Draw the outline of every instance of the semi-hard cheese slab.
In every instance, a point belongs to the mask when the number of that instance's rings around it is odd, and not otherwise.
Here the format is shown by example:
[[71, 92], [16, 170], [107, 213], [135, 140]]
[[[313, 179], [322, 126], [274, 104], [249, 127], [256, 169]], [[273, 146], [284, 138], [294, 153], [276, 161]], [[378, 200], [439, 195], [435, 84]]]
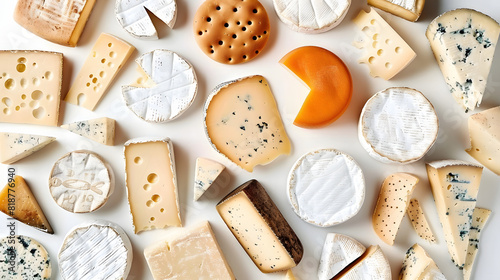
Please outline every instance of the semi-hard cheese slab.
[[368, 4], [384, 11], [388, 12], [405, 19], [409, 21], [417, 21], [421, 14], [424, 8], [425, 0], [367, 0]]
[[128, 199], [134, 230], [136, 234], [142, 231], [165, 228], [169, 226], [182, 226], [180, 215], [180, 211], [178, 195], [174, 153], [173, 145], [170, 139], [166, 138], [138, 138], [129, 140], [125, 144], [124, 150], [125, 160], [125, 179], [127, 190]]
[[464, 280], [474, 279], [472, 275], [475, 259], [476, 259], [479, 247], [481, 233], [484, 228], [489, 217], [491, 213], [491, 211], [487, 209], [476, 207], [473, 213], [471, 227], [470, 226], [469, 243], [467, 253], [466, 261], [465, 265], [463, 269]]
[[415, 244], [407, 250], [399, 276], [399, 280], [446, 280], [445, 276], [441, 272], [434, 261], [422, 247], [417, 244]]
[[284, 127], [275, 100], [268, 83], [264, 77], [257, 75], [235, 80], [220, 84], [213, 91], [206, 101], [204, 115], [205, 131], [213, 148], [245, 170], [252, 172], [256, 165], [266, 165], [282, 154], [290, 154], [291, 144]]
[[[17, 280], [50, 280], [52, 273], [52, 263], [47, 251], [39, 242], [29, 237], [20, 235], [13, 235], [1, 238], [0, 241], [0, 252], [2, 252], [2, 258], [0, 261], [0, 279]], [[14, 264], [9, 261], [11, 257], [14, 257]]]
[[53, 137], [18, 133], [2, 132], [0, 135], [0, 162], [4, 164], [11, 164], [16, 162], [36, 152], [57, 139]]
[[19, 123], [54, 126], [58, 125], [59, 110], [63, 70], [63, 54], [54, 52], [19, 50], [13, 50], [11, 51], [0, 51], [0, 86], [0, 108], [0, 122]]
[[319, 280], [329, 280], [339, 273], [357, 259], [363, 255], [366, 250], [366, 247], [352, 237], [336, 233], [328, 233], [326, 237], [321, 256], [318, 269], [318, 276]]
[[479, 165], [457, 160], [443, 160], [431, 162], [426, 164], [427, 172], [439, 217], [441, 224], [443, 228], [444, 236], [450, 255], [455, 265], [461, 268], [465, 265], [469, 241], [470, 231], [474, 209], [476, 204], [483, 167]]
[[387, 280], [392, 280], [390, 265], [380, 246], [376, 245], [375, 246], [371, 246], [366, 250], [364, 254], [353, 262], [346, 268], [338, 274], [331, 279], [333, 280], [356, 280], [360, 279]]
[[421, 238], [430, 242], [436, 242], [436, 239], [431, 229], [422, 209], [417, 199], [411, 199], [407, 208], [407, 215], [411, 222], [413, 227], [419, 236]]
[[304, 252], [301, 242], [295, 233], [265, 190], [259, 182], [255, 180], [250, 180], [237, 188], [230, 193], [219, 202], [216, 207], [219, 214], [245, 251], [261, 272], [268, 273], [286, 270], [296, 266], [302, 258]]
[[116, 120], [105, 117], [101, 118], [93, 119], [89, 120], [81, 121], [63, 125], [61, 127], [81, 136], [85, 137], [96, 142], [106, 145], [113, 146], [114, 144], [115, 130], [115, 126]]
[[467, 9], [459, 9], [447, 12], [439, 16], [430, 23], [426, 31], [426, 35], [449, 90], [456, 102], [460, 104], [466, 111], [473, 110], [480, 105], [486, 89], [486, 86], [500, 32], [500, 26], [495, 20], [488, 16], [475, 10]]
[[204, 221], [194, 226], [184, 230], [176, 236], [163, 241], [157, 242], [145, 248], [144, 253], [147, 262], [152, 275], [155, 280], [182, 279], [213, 280], [211, 279], [224, 280], [234, 280], [235, 278], [231, 269], [225, 258], [208, 221]]
[[104, 220], [91, 220], [78, 225], [69, 231], [62, 244], [58, 254], [58, 261], [60, 276], [65, 280], [95, 280], [99, 279], [116, 280], [120, 280], [127, 279], [132, 264], [133, 254], [131, 242], [122, 228], [115, 224]]
[[68, 46], [75, 47], [82, 33], [96, 1], [97, 0], [18, 0], [14, 13], [14, 20], [27, 30], [42, 38], [55, 43]]
[[197, 158], [196, 163], [195, 171], [194, 190], [194, 201], [197, 201], [205, 192], [209, 188], [210, 188], [225, 169], [225, 166], [215, 161], [209, 159], [203, 158]]

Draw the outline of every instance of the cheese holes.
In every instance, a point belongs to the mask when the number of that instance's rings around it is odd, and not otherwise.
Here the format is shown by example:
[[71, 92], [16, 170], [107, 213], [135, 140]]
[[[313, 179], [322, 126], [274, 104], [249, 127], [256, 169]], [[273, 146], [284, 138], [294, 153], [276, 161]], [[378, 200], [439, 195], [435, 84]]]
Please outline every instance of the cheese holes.
[[117, 55], [116, 52], [112, 51], [109, 53], [109, 57], [114, 58], [116, 58]]
[[400, 47], [396, 47], [395, 50], [395, 52], [399, 54], [401, 52], [401, 48]]
[[157, 181], [158, 183], [159, 178], [157, 174], [153, 173], [150, 173], [147, 177], [147, 181], [152, 184], [156, 183]]
[[154, 222], [152, 221], [155, 221], [155, 217], [152, 217], [151, 216], [150, 221]]
[[86, 99], [86, 95], [84, 93], [80, 93], [77, 97], [77, 105], [81, 106], [82, 105], [84, 104]]
[[380, 48], [377, 52], [377, 55], [380, 56], [383, 54], [383, 50], [381, 49]]
[[42, 107], [38, 107], [40, 108], [34, 109], [32, 113], [35, 118], [38, 119], [42, 119], [45, 115], [45, 109]]
[[206, 22], [211, 22], [211, 18], [209, 17], [208, 16], [206, 20], [208, 21]]
[[103, 62], [103, 65], [106, 61], [106, 59], [104, 57], [101, 61], [102, 64]]
[[228, 28], [229, 27], [229, 23], [225, 23], [224, 26], [224, 27]]
[[22, 57], [21, 56], [18, 60], [18, 63], [22, 63], [22, 64], [26, 63], [26, 58]]
[[134, 159], [134, 163], [137, 164], [142, 164], [143, 163], [143, 159], [140, 157], [135, 157]]
[[233, 8], [233, 12], [237, 12], [239, 10], [237, 8]]
[[18, 64], [16, 68], [17, 71], [21, 73], [25, 71], [26, 69], [26, 65], [24, 64]]
[[151, 207], [152, 206], [154, 202], [152, 200], [148, 200], [146, 203], [147, 208], [148, 207]]
[[393, 42], [389, 39], [386, 39], [385, 42], [388, 46], [389, 45]]
[[40, 100], [43, 96], [43, 92], [39, 90], [36, 90], [32, 92], [31, 97], [34, 100]]
[[29, 105], [31, 108], [38, 108], [39, 104], [39, 102], [35, 100], [34, 100], [30, 102]]
[[161, 208], [160, 211], [162, 213], [165, 211], [164, 208]]
[[200, 36], [204, 34], [202, 33], [204, 32], [200, 31], [198, 33]]
[[112, 43], [108, 43], [108, 47], [112, 47], [114, 45]]
[[160, 198], [161, 197], [157, 194], [156, 194], [151, 197], [152, 201], [157, 202], [159, 202]]
[[5, 106], [10, 107], [12, 105], [12, 101], [9, 99], [11, 98], [5, 97], [2, 99], [2, 102]]
[[109, 62], [108, 65], [108, 67], [113, 68], [114, 66], [115, 65], [111, 62]]
[[4, 84], [6, 89], [10, 90], [15, 88], [15, 81], [12, 79], [7, 79]]
[[46, 98], [48, 101], [52, 101], [53, 99], [54, 98], [50, 95], [47, 95]]
[[3, 113], [7, 115], [11, 114], [10, 113], [10, 110], [8, 108], [4, 108]]
[[253, 9], [253, 13], [256, 13], [254, 14], [258, 13], [258, 10], [257, 9]]
[[370, 21], [370, 24], [374, 25], [376, 21], [377, 20], [373, 19]]
[[99, 74], [100, 77], [103, 78], [104, 78], [106, 73], [103, 71], [102, 70]]
[[149, 191], [151, 188], [152, 187], [148, 184], [145, 184], [143, 187], [143, 188], [145, 191]]
[[27, 96], [24, 94], [21, 95], [22, 100], [25, 100]]
[[380, 34], [376, 33], [375, 33], [372, 38], [374, 41], [378, 40], [378, 35]]
[[40, 80], [38, 78], [34, 78], [33, 77], [32, 82], [34, 86], [39, 86], [40, 84]]
[[391, 69], [392, 68], [392, 64], [390, 62], [386, 62], [388, 63], [385, 63], [385, 67], [388, 69]]
[[372, 56], [370, 57], [369, 57], [368, 61], [370, 64], [374, 63], [375, 59], [376, 58]]
[[27, 79], [22, 78], [20, 81], [20, 84], [22, 88], [27, 88], [28, 84], [29, 83], [25, 80]]
[[217, 5], [216, 10], [221, 10], [221, 8], [222, 7], [218, 6]]

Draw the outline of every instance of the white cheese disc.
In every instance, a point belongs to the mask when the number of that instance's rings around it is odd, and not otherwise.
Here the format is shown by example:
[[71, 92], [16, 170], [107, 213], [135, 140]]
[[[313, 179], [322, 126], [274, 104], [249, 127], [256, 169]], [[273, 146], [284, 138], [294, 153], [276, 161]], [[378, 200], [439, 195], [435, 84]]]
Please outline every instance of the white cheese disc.
[[289, 200], [295, 213], [305, 221], [314, 225], [322, 227], [332, 226], [344, 222], [348, 220], [357, 214], [363, 204], [365, 192], [365, 183], [363, 174], [361, 169], [351, 156], [334, 149], [322, 149], [303, 155], [295, 164], [292, 168], [288, 177], [288, 190]]
[[186, 60], [174, 52], [166, 50], [155, 50], [141, 56], [136, 61], [144, 73], [144, 77], [140, 78], [137, 84], [122, 87], [123, 97], [128, 108], [137, 116], [146, 121], [156, 123], [168, 122], [178, 117], [190, 107], [196, 97], [198, 86], [196, 74], [191, 64]]
[[[47, 280], [51, 278], [52, 271], [50, 258], [45, 248], [38, 242], [30, 237], [17, 235], [0, 238], [0, 252], [2, 252], [2, 258], [0, 261], [0, 279], [19, 280]], [[9, 262], [13, 259], [14, 263]]]
[[408, 88], [398, 87], [392, 87], [377, 93], [368, 100], [363, 109], [360, 118], [358, 128], [358, 134], [359, 140], [364, 149], [375, 159], [384, 163], [392, 163], [405, 164], [417, 161], [425, 155], [436, 141], [439, 127], [437, 116], [431, 103], [427, 100], [423, 94], [416, 90]]
[[274, 6], [277, 14], [282, 22], [288, 26], [294, 31], [313, 34], [325, 32], [337, 26], [344, 18], [351, 4], [351, 0], [273, 0]]
[[318, 269], [318, 276], [319, 280], [330, 280], [350, 264], [360, 257], [366, 251], [366, 247], [356, 240], [348, 236], [336, 233], [328, 233], [325, 240]]
[[111, 280], [126, 279], [131, 267], [133, 257], [133, 253], [131, 243], [125, 232], [117, 225], [107, 221], [101, 220], [96, 220], [81, 224], [72, 229], [66, 236], [60, 249], [58, 257], [60, 273], [64, 280], [89, 280], [104, 279]]
[[82, 150], [68, 153], [58, 160], [54, 165], [49, 178], [49, 188], [52, 196], [58, 205], [69, 212], [80, 213], [87, 213], [97, 210], [105, 204], [114, 189], [114, 176], [111, 167], [98, 155], [89, 151]]

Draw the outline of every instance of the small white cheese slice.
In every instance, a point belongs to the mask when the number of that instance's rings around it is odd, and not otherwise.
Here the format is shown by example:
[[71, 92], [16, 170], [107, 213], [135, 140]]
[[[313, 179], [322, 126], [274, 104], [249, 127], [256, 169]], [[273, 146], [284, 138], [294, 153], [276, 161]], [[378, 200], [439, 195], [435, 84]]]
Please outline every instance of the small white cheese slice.
[[432, 231], [420, 205], [418, 199], [411, 199], [407, 209], [407, 215], [411, 222], [413, 227], [417, 233], [422, 239], [435, 243], [436, 239]]
[[446, 279], [437, 266], [434, 261], [420, 245], [415, 244], [407, 250], [399, 276], [399, 280], [446, 280]]
[[56, 138], [47, 136], [43, 136], [27, 134], [15, 133], [4, 132], [0, 134], [0, 162], [4, 164], [11, 164], [28, 156], [43, 148], [47, 145], [56, 140]]
[[204, 158], [197, 158], [196, 163], [195, 177], [194, 186], [194, 201], [197, 201], [205, 192], [209, 188], [210, 188], [224, 170], [225, 166], [215, 161]]
[[328, 233], [325, 240], [318, 269], [318, 276], [319, 280], [330, 280], [350, 264], [360, 257], [366, 251], [366, 247], [364, 246], [356, 240], [348, 236], [336, 233]]
[[363, 174], [361, 169], [351, 156], [334, 149], [322, 149], [305, 154], [299, 159], [292, 168], [288, 177], [288, 197], [293, 209], [298, 216], [305, 221], [314, 225], [322, 227], [327, 227], [342, 223], [348, 220], [357, 214], [363, 204], [365, 193], [365, 183]]
[[82, 121], [72, 123], [60, 126], [61, 127], [81, 136], [85, 137], [92, 140], [102, 144], [107, 145], [114, 146], [115, 126], [115, 121], [116, 120], [104, 117], [100, 118]]
[[368, 5], [370, 5], [405, 19], [409, 21], [417, 21], [421, 14], [424, 8], [425, 0], [368, 0]]
[[378, 245], [374, 246], [371, 246], [366, 250], [364, 254], [355, 261], [348, 267], [332, 279], [335, 280], [390, 280], [392, 279], [391, 270], [389, 263], [387, 259]]
[[[51, 278], [52, 271], [51, 262], [47, 250], [37, 241], [29, 237], [20, 235], [16, 235], [12, 236], [8, 236], [0, 239], [0, 252], [2, 252], [2, 261], [0, 261], [0, 279], [19, 280], [47, 280]], [[15, 260], [12, 262], [6, 260]]]

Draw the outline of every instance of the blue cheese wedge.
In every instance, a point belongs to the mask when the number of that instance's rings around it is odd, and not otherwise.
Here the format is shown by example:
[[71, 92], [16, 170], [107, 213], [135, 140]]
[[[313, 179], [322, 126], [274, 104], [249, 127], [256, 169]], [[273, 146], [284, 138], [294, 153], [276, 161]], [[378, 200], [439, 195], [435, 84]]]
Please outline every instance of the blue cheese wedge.
[[434, 261], [420, 245], [415, 244], [407, 250], [399, 276], [399, 280], [446, 280], [445, 276], [441, 272]]
[[57, 139], [53, 137], [36, 135], [4, 132], [0, 134], [0, 162], [4, 164], [11, 164], [16, 162], [38, 151]]
[[[52, 272], [51, 261], [46, 249], [37, 241], [27, 236], [16, 235], [14, 236], [10, 236], [0, 239], [0, 250], [2, 257], [0, 261], [0, 279], [19, 280], [50, 280]], [[15, 261], [10, 262], [10, 258]]]
[[61, 127], [81, 136], [85, 137], [92, 140], [102, 144], [112, 146], [114, 145], [115, 127], [115, 120], [105, 117], [100, 118], [82, 121], [72, 123], [60, 126]]
[[472, 271], [476, 257], [478, 252], [481, 232], [484, 228], [489, 217], [491, 213], [491, 211], [487, 209], [476, 207], [473, 213], [473, 217], [470, 229], [469, 242], [469, 246], [467, 252], [466, 262], [463, 271], [464, 276], [464, 280], [469, 280], [472, 276]]
[[205, 192], [209, 188], [210, 188], [224, 170], [225, 166], [215, 161], [204, 158], [197, 158], [196, 163], [195, 177], [194, 188], [194, 201], [197, 201]]

